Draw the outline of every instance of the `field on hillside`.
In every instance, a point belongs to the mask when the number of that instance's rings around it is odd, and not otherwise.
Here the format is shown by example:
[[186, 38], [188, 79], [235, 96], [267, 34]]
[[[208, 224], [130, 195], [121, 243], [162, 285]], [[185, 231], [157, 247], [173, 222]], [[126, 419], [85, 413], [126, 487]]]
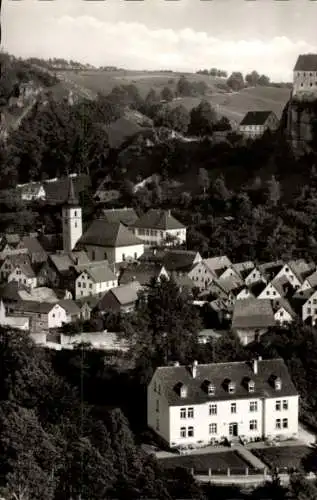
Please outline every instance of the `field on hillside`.
[[[265, 87], [246, 88], [238, 92], [227, 93], [217, 85], [225, 84], [225, 79], [211, 77], [206, 75], [190, 74], [186, 74], [186, 78], [191, 81], [203, 81], [208, 85], [207, 98], [216, 109], [219, 114], [225, 116], [233, 121], [240, 122], [246, 112], [253, 110], [273, 110], [279, 118], [290, 96], [290, 90], [287, 88]], [[115, 85], [132, 83], [136, 85], [144, 98], [150, 89], [152, 88], [159, 92], [166, 86], [175, 89], [177, 82], [182, 73], [161, 73], [121, 71], [111, 71], [107, 72], [93, 71], [74, 72], [70, 71], [62, 73], [64, 80], [70, 84], [90, 90], [94, 93], [98, 92], [108, 94]], [[175, 99], [172, 105], [175, 106], [181, 103], [189, 110], [200, 102], [201, 98], [197, 97], [189, 97], [187, 98]]]

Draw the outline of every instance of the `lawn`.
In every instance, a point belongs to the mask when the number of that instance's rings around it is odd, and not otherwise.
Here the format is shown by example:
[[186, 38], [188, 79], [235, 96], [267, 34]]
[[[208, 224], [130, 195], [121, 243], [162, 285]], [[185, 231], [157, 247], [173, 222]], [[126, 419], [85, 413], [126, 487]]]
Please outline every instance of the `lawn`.
[[301, 468], [303, 459], [307, 457], [312, 452], [311, 448], [304, 446], [278, 446], [280, 447], [265, 448], [253, 450], [251, 452], [255, 455], [267, 465], [271, 468], [277, 468], [281, 469], [286, 468], [297, 469]]
[[188, 469], [194, 469], [194, 474], [206, 474], [209, 468], [212, 470], [213, 474], [220, 473], [225, 474], [228, 468], [231, 469], [232, 474], [243, 474], [245, 470], [249, 465], [234, 451], [227, 451], [225, 452], [219, 452], [206, 454], [192, 455], [187, 455], [164, 458], [159, 459], [160, 465], [165, 468], [171, 469], [169, 468], [182, 467]]

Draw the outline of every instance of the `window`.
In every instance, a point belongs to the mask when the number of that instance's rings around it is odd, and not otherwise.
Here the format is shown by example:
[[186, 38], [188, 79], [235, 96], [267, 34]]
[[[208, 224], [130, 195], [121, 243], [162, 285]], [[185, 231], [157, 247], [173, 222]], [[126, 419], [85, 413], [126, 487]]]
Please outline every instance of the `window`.
[[287, 429], [288, 427], [288, 419], [286, 418], [284, 418], [282, 422], [283, 429]]
[[250, 392], [254, 392], [255, 390], [255, 385], [254, 381], [249, 381], [248, 386], [248, 391]]
[[256, 431], [257, 429], [257, 420], [250, 420], [249, 425], [250, 432], [251, 431]]
[[237, 410], [236, 406], [236, 403], [231, 403], [231, 413], [236, 413], [236, 408]]
[[156, 400], [156, 412], [159, 412], [159, 400]]
[[288, 400], [283, 400], [283, 410], [288, 410]]
[[276, 419], [275, 424], [275, 428], [277, 429], [281, 429], [281, 419]]
[[77, 222], [74, 222], [74, 227], [77, 228]]
[[249, 411], [252, 412], [257, 412], [258, 408], [257, 401], [250, 401], [249, 407]]
[[209, 434], [217, 434], [217, 424], [215, 423], [211, 423], [213, 424], [209, 424]]
[[281, 411], [281, 401], [276, 401], [275, 404], [275, 410], [277, 411]]
[[311, 308], [307, 308], [307, 314], [311, 314]]
[[231, 394], [235, 392], [235, 384], [232, 382], [230, 382], [228, 386], [228, 392]]
[[182, 419], [186, 418], [186, 408], [181, 408], [180, 411], [180, 418]]
[[96, 251], [92, 250], [92, 260], [95, 260], [95, 252]]
[[122, 256], [122, 260], [125, 261], [126, 259], [125, 253], [123, 253]]
[[194, 408], [188, 408], [187, 415], [188, 418], [194, 418]]
[[89, 287], [91, 290], [92, 288], [92, 284], [90, 282]]
[[161, 387], [159, 383], [158, 385], [158, 393], [160, 396], [161, 392]]
[[188, 427], [188, 437], [194, 437], [194, 428], [192, 427]]
[[82, 285], [83, 288], [86, 288], [86, 283], [83, 282]]
[[279, 391], [280, 390], [281, 390], [282, 383], [280, 378], [276, 378], [275, 381], [275, 390]]
[[81, 286], [81, 283], [79, 281], [77, 285], [80, 289]]
[[159, 423], [159, 419], [156, 419], [156, 430], [159, 431], [160, 429]]
[[210, 404], [209, 407], [209, 415], [217, 415], [217, 404]]
[[55, 318], [55, 313], [54, 314], [53, 312], [52, 317]]
[[186, 438], [186, 429], [185, 427], [181, 427], [180, 432], [180, 437], [182, 438]]
[[215, 393], [215, 386], [213, 384], [209, 384], [208, 387], [208, 395], [214, 395]]
[[137, 252], [134, 252], [134, 258], [137, 259]]
[[76, 218], [77, 214], [77, 211], [74, 211], [74, 215]]

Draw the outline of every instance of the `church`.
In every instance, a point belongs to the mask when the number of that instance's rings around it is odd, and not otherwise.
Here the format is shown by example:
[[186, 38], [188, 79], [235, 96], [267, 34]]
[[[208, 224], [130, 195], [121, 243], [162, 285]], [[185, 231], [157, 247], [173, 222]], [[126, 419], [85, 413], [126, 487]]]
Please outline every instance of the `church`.
[[62, 210], [63, 244], [63, 251], [66, 253], [76, 250], [85, 250], [92, 261], [108, 260], [109, 264], [115, 264], [138, 259], [144, 252], [144, 243], [138, 238], [124, 225], [120, 222], [110, 222], [102, 218], [94, 220], [84, 232], [82, 222], [82, 210], [75, 193], [72, 177], [70, 179], [68, 198]]

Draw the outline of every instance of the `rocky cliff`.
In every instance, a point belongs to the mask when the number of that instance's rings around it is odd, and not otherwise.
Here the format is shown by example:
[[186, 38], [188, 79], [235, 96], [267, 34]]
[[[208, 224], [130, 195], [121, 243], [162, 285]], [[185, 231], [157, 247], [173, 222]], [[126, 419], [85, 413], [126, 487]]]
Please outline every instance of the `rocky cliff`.
[[292, 96], [283, 110], [281, 121], [281, 126], [287, 138], [290, 142], [293, 150], [296, 155], [302, 155], [312, 150], [312, 145], [311, 143], [315, 135], [317, 119], [317, 95], [307, 94], [301, 97], [296, 96]]

